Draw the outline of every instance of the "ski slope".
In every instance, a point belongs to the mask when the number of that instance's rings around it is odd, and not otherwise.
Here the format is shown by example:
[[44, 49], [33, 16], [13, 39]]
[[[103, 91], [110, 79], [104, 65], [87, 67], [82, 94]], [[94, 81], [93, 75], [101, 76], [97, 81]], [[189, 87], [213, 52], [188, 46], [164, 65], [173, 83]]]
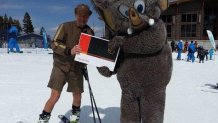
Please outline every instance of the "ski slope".
[[[0, 123], [36, 123], [38, 119], [38, 116], [41, 112], [44, 106], [44, 104], [50, 95], [50, 89], [46, 87], [50, 76], [53, 62], [52, 56], [49, 51], [42, 50], [38, 49], [38, 51], [34, 50], [25, 50], [23, 54], [11, 53], [13, 54], [7, 54], [4, 49], [0, 49]], [[173, 60], [174, 66], [171, 81], [167, 88], [167, 93], [165, 115], [164, 123], [217, 123], [218, 109], [218, 90], [214, 89], [210, 89], [210, 86], [214, 86], [218, 81], [218, 58], [216, 55], [215, 60], [205, 61], [205, 63], [201, 64], [196, 61], [195, 63], [187, 62], [185, 60], [179, 61], [175, 60], [177, 54], [173, 53]], [[93, 66], [88, 66], [89, 76], [93, 92], [100, 114], [103, 123], [119, 123], [121, 90], [115, 76], [108, 78], [101, 76]], [[66, 92], [66, 87], [65, 85], [60, 99], [53, 110], [51, 120], [50, 118], [50, 123], [61, 123], [57, 116], [60, 114], [65, 114], [69, 115], [69, 109], [71, 108], [72, 94]], [[84, 86], [84, 90], [81, 109], [82, 109], [80, 123], [93, 123], [92, 113], [88, 87], [85, 80]], [[186, 54], [182, 54], [182, 57], [185, 58]]]

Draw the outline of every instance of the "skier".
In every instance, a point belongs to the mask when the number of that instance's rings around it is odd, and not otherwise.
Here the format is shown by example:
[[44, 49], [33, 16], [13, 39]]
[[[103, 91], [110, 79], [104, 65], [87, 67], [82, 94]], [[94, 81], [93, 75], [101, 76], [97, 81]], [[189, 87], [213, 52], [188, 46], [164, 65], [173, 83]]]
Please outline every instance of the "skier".
[[214, 53], [214, 49], [212, 47], [209, 51], [210, 60], [212, 60], [212, 57]]
[[80, 34], [83, 32], [89, 34], [94, 35], [93, 31], [87, 24], [89, 18], [92, 13], [88, 6], [84, 4], [79, 4], [75, 9], [75, 11], [76, 21], [66, 22], [60, 25], [52, 42], [51, 46], [54, 52], [53, 55], [54, 62], [52, 71], [48, 85], [51, 89], [51, 95], [50, 97], [45, 104], [44, 108], [42, 112], [39, 116], [39, 120], [38, 123], [48, 123], [53, 109], [60, 96], [64, 85], [68, 82], [68, 86], [67, 90], [68, 92], [72, 92], [73, 97], [72, 108], [72, 114], [70, 117], [70, 122], [73, 123], [78, 123], [79, 119], [81, 100], [83, 89], [83, 75], [82, 71], [85, 66], [86, 65], [75, 61], [74, 60], [75, 54], [79, 54], [81, 51], [81, 49], [79, 45], [78, 46]]
[[188, 49], [188, 46], [189, 44], [187, 40], [184, 45], [184, 52], [183, 50], [184, 54]]
[[175, 50], [175, 42], [174, 39], [171, 43], [171, 48], [173, 53]]
[[181, 39], [178, 43], [177, 48], [178, 53], [177, 58], [177, 60], [181, 60], [181, 55], [183, 48], [183, 41]]
[[[22, 50], [21, 52], [18, 44], [17, 42], [18, 40], [17, 34], [18, 36], [18, 30], [16, 26], [14, 25], [13, 24], [9, 30], [9, 36], [8, 47], [11, 49], [8, 51], [16, 53], [22, 53]], [[14, 46], [16, 49], [16, 51], [14, 51]]]
[[204, 63], [205, 51], [203, 47], [204, 46], [199, 46], [198, 51], [199, 59], [199, 63]]
[[205, 53], [206, 61], [208, 61], [208, 53], [209, 53], [208, 49], [205, 49]]
[[192, 62], [193, 64], [195, 60], [194, 52], [195, 54], [196, 49], [194, 44], [192, 40], [190, 44], [188, 47], [188, 56], [187, 61], [191, 60]]

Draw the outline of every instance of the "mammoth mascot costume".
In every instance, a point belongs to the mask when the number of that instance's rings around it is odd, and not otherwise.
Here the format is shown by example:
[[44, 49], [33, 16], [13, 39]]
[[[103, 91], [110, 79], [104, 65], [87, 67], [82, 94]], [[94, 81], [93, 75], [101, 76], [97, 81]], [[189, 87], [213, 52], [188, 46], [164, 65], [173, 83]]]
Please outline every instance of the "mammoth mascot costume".
[[170, 80], [172, 71], [172, 56], [170, 47], [167, 41], [165, 24], [159, 18], [162, 12], [168, 7], [168, 0], [91, 0], [92, 3], [97, 12], [113, 35], [109, 40], [108, 51], [110, 53], [114, 53], [117, 48], [120, 47], [121, 51], [118, 65], [117, 66], [114, 71], [110, 71], [107, 67], [102, 67], [98, 68], [99, 73], [104, 76], [109, 77], [114, 74], [116, 74], [122, 91], [121, 106], [121, 123], [163, 123], [164, 116], [165, 100], [166, 87]]

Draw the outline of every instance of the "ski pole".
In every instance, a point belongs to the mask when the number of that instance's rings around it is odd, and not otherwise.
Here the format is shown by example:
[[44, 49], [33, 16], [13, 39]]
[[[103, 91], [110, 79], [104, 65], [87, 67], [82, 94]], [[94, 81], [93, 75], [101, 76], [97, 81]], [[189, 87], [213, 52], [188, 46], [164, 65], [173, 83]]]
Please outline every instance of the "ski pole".
[[90, 97], [92, 109], [94, 119], [94, 123], [96, 123], [94, 111], [93, 104], [94, 102], [95, 110], [96, 110], [99, 121], [101, 123], [101, 121], [98, 110], [94, 97], [91, 87], [89, 80], [87, 67], [84, 67], [83, 72], [84, 78], [87, 80], [89, 88]]
[[95, 115], [94, 111], [93, 102], [91, 90], [89, 85], [89, 90], [91, 103], [93, 116], [94, 122], [95, 123], [96, 123]]
[[[96, 110], [99, 121], [101, 123], [101, 121], [98, 110], [94, 97], [93, 92], [92, 94], [92, 90], [91, 92], [92, 97], [93, 103], [94, 101], [95, 110]], [[91, 89], [91, 85], [90, 88]]]
[[94, 123], [96, 123], [94, 110], [92, 97], [91, 88], [89, 82], [89, 80], [87, 68], [86, 66], [83, 70], [83, 74], [86, 81], [87, 79], [89, 91], [91, 104], [92, 110], [93, 115]]

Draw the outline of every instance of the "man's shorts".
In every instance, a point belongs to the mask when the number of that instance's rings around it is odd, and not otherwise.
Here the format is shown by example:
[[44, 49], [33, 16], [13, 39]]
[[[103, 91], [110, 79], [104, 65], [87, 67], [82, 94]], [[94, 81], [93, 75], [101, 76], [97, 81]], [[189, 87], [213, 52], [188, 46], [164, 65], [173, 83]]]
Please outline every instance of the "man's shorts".
[[72, 70], [69, 72], [65, 72], [56, 66], [53, 66], [52, 72], [50, 78], [48, 85], [49, 88], [50, 86], [50, 88], [58, 91], [61, 92], [65, 84], [68, 83], [67, 92], [81, 92], [81, 94], [84, 90], [83, 85], [83, 77], [82, 70], [78, 71], [74, 71]]

